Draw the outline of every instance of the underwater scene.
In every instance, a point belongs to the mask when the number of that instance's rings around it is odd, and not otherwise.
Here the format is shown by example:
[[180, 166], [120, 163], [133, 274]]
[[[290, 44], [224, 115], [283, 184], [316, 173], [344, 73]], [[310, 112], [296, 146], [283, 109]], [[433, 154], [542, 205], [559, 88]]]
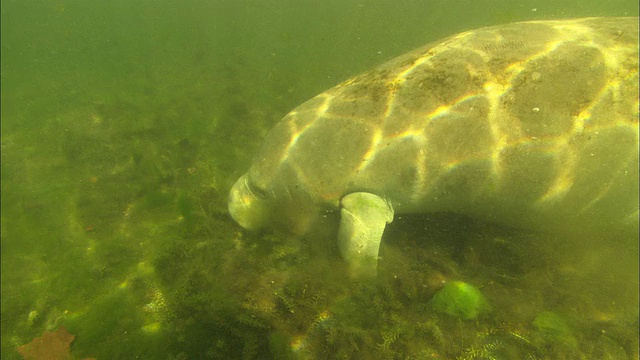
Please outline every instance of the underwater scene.
[[[307, 222], [297, 219], [314, 204], [287, 184], [284, 196], [297, 200], [292, 221], [276, 206], [247, 214], [230, 210], [276, 193], [279, 185], [259, 188], [268, 177], [260, 165], [280, 147], [306, 144], [300, 130], [279, 138], [271, 131], [291, 110], [340, 83], [342, 89], [388, 72], [364, 72], [414, 49], [464, 31], [528, 20], [552, 20], [586, 17], [638, 17], [637, 1], [369, 0], [197, 0], [191, 1], [117, 0], [106, 2], [86, 0], [2, 0], [1, 112], [1, 359], [407, 359], [638, 359], [639, 334], [637, 197], [638, 191], [637, 154], [623, 165], [606, 167], [638, 146], [637, 34], [603, 31], [603, 44], [635, 36], [635, 48], [611, 47], [636, 54], [624, 62], [605, 56], [607, 65], [622, 63], [628, 71], [612, 75], [584, 61], [588, 50], [558, 62], [576, 61], [552, 76], [560, 80], [546, 106], [565, 110], [590, 89], [570, 84], [580, 76], [591, 76], [581, 84], [606, 83], [616, 89], [633, 82], [626, 99], [636, 108], [630, 122], [608, 139], [609, 156], [592, 155], [602, 166], [575, 168], [575, 173], [590, 177], [583, 184], [567, 175], [552, 188], [561, 193], [568, 183], [580, 185], [589, 204], [598, 204], [613, 185], [597, 176], [621, 170], [629, 181], [602, 213], [595, 212], [576, 230], [563, 220], [582, 210], [565, 206], [552, 216], [555, 226], [518, 226], [516, 205], [526, 191], [499, 200], [506, 210], [498, 215], [459, 212], [453, 204], [444, 211], [402, 211], [402, 203], [392, 204], [397, 211], [386, 222], [373, 268], [363, 277], [356, 276], [344, 249], [354, 237], [345, 234], [345, 208], [323, 209]], [[300, 152], [274, 159], [279, 166], [294, 158], [331, 184], [347, 165], [348, 153], [333, 152], [340, 137], [355, 148], [359, 142], [354, 133], [328, 128], [329, 141], [316, 141], [310, 155]], [[519, 183], [535, 186], [549, 152], [523, 164]], [[469, 48], [506, 53], [529, 46], [522, 40], [482, 46], [469, 39]], [[601, 105], [621, 101], [597, 89], [598, 101], [588, 107], [588, 115], [595, 120]], [[252, 167], [245, 195], [229, 200], [237, 180]], [[452, 90], [468, 81], [446, 78], [428, 82], [428, 87]], [[601, 218], [613, 223], [635, 205], [623, 224], [592, 231]], [[347, 103], [353, 99], [338, 92], [318, 98]], [[392, 82], [382, 92], [401, 96], [403, 84]], [[454, 129], [430, 140], [444, 147]], [[545, 79], [542, 64], [526, 81]], [[435, 111], [438, 118], [455, 111], [441, 106]], [[336, 107], [304, 105], [319, 113]], [[289, 115], [297, 125], [305, 107]], [[478, 110], [476, 105], [463, 109], [468, 118]], [[452, 184], [454, 193], [473, 178]], [[532, 145], [545, 141], [545, 136], [530, 136]], [[407, 157], [390, 157], [390, 164], [402, 163]], [[352, 221], [357, 231], [372, 224]], [[400, 180], [388, 189], [403, 193]], [[254, 221], [266, 223], [263, 229], [250, 229]], [[472, 98], [456, 96], [455, 107]], [[373, 177], [375, 181], [393, 177], [391, 173]], [[527, 72], [525, 63], [511, 66]], [[594, 191], [603, 182], [607, 191]]]

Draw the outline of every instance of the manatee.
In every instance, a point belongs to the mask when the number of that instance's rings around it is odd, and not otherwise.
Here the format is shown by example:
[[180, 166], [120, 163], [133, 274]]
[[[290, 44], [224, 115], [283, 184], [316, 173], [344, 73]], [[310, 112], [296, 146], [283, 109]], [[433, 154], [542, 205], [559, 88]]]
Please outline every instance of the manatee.
[[340, 211], [337, 245], [354, 278], [375, 277], [381, 240], [386, 225], [398, 214], [441, 212], [454, 213], [518, 228], [565, 233], [606, 232], [638, 228], [638, 18], [585, 18], [553, 21], [529, 21], [467, 31], [409, 52], [312, 98], [286, 115], [268, 134], [249, 171], [238, 179], [230, 192], [228, 207], [233, 220], [250, 231], [276, 223], [301, 233], [325, 211]]

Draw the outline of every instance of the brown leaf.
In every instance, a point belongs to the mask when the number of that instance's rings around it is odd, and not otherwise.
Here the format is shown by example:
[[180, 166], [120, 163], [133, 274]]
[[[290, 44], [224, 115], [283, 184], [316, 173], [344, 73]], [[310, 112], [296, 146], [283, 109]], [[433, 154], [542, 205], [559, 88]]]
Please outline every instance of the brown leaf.
[[56, 332], [46, 332], [40, 337], [36, 338], [29, 343], [21, 346], [16, 349], [22, 355], [25, 360], [68, 360], [73, 359], [70, 353], [70, 344], [74, 341], [75, 335], [69, 333], [62, 325]]

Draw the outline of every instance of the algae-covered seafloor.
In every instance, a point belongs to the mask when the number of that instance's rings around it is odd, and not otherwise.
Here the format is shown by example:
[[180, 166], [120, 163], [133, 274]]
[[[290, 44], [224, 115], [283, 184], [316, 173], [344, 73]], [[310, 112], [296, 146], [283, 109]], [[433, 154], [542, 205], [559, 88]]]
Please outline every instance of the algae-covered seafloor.
[[[336, 218], [330, 213], [318, 231], [296, 239], [284, 230], [253, 234], [241, 230], [227, 214], [227, 194], [233, 182], [248, 166], [267, 130], [291, 108], [340, 80], [327, 78], [327, 73], [344, 78], [364, 69], [364, 62], [347, 67], [329, 55], [310, 64], [314, 46], [304, 47], [291, 23], [306, 29], [304, 21], [289, 21], [271, 34], [262, 34], [256, 14], [253, 23], [240, 15], [254, 14], [256, 9], [196, 6], [192, 11], [141, 3], [114, 10], [61, 2], [32, 9], [12, 1], [3, 2], [2, 119], [2, 359], [21, 359], [17, 348], [62, 327], [75, 336], [70, 349], [74, 358], [123, 359], [473, 359], [638, 358], [637, 246], [623, 238], [601, 245], [589, 239], [557, 239], [550, 235], [517, 231], [446, 214], [404, 216], [395, 220], [386, 231], [377, 281], [354, 283], [344, 277], [345, 267], [335, 246]], [[446, 296], [473, 310], [438, 311], [432, 300]], [[449, 292], [439, 296], [446, 283], [463, 284], [467, 295]], [[298, 19], [266, 8], [267, 18]], [[353, 24], [349, 31], [363, 36], [377, 27], [363, 30]], [[189, 17], [189, 26], [181, 27], [176, 13]], [[367, 24], [355, 3], [351, 15]], [[506, 17], [486, 20], [507, 22], [518, 19]], [[259, 36], [272, 36], [274, 41], [260, 41]], [[374, 56], [366, 66], [381, 60]]]

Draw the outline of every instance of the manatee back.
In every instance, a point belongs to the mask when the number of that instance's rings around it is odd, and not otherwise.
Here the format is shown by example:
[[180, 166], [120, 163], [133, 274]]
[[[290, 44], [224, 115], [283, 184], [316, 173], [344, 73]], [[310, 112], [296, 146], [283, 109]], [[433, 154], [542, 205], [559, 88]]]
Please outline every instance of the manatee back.
[[638, 18], [593, 18], [559, 21], [524, 22], [465, 32], [409, 53], [345, 82], [310, 100], [288, 114], [269, 135], [249, 176], [260, 186], [302, 201], [335, 206], [343, 195], [357, 191], [373, 192], [390, 200], [397, 212], [451, 211], [520, 226], [553, 227], [584, 224], [604, 228], [637, 223], [638, 171]]

